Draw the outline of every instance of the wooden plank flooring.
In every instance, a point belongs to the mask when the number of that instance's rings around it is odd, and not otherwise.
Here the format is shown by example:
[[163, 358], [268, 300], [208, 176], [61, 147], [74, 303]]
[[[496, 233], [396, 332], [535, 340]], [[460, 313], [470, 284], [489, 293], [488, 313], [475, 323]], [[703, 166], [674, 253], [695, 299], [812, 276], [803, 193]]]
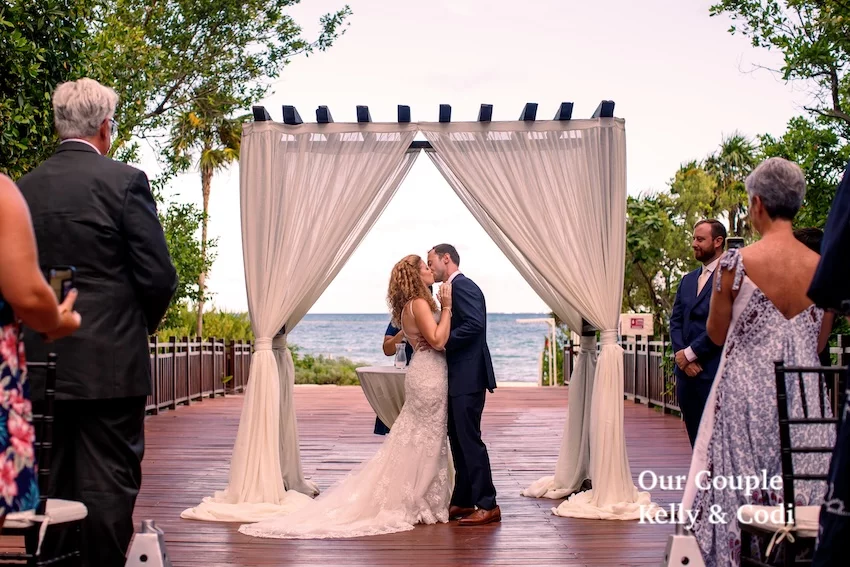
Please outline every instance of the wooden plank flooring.
[[[519, 491], [537, 478], [553, 473], [560, 444], [567, 398], [566, 388], [500, 388], [488, 398], [483, 421], [484, 438], [488, 445], [503, 520], [501, 524], [462, 529], [455, 524], [418, 527], [410, 532], [349, 540], [273, 540], [253, 538], [237, 533], [237, 525], [180, 520], [180, 512], [226, 486], [229, 460], [241, 410], [241, 397], [210, 400], [148, 418], [143, 487], [136, 508], [135, 520], [154, 519], [165, 532], [169, 554], [175, 567], [342, 565], [384, 566], [405, 565], [529, 565], [550, 566], [659, 565], [671, 528], [630, 522], [564, 519], [550, 514], [557, 501], [519, 497]], [[373, 435], [374, 416], [359, 387], [305, 386], [294, 389], [305, 473], [324, 489], [342, 476], [357, 463], [373, 454], [384, 437]], [[648, 468], [659, 474], [686, 474], [691, 452], [682, 421], [626, 400], [625, 423], [628, 452], [635, 482], [640, 472]], [[653, 500], [663, 506], [680, 501], [681, 491], [653, 491]]]

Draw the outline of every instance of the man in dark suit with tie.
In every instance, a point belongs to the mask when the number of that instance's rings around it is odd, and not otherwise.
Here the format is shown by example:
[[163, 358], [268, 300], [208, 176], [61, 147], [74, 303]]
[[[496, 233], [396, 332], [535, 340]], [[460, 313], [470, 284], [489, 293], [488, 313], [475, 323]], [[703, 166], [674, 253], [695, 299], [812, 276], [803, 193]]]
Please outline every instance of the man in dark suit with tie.
[[455, 247], [448, 244], [440, 244], [428, 252], [428, 263], [436, 282], [449, 282], [452, 287], [452, 316], [450, 336], [445, 348], [448, 371], [448, 432], [456, 474], [454, 491], [451, 499], [450, 518], [458, 518], [461, 526], [481, 525], [501, 520], [500, 508], [496, 503], [496, 494], [486, 447], [481, 438], [481, 420], [487, 391], [492, 392], [497, 387], [490, 354], [486, 339], [486, 306], [483, 294], [478, 286], [459, 271], [459, 256]]
[[[61, 142], [55, 154], [18, 182], [30, 209], [38, 245], [40, 266], [45, 270], [58, 264], [76, 267], [77, 308], [84, 322], [76, 334], [47, 345], [34, 331], [25, 335], [27, 355], [34, 360], [44, 360], [50, 350], [58, 354], [53, 456], [49, 496], [82, 502], [89, 508], [82, 535], [83, 566], [121, 567], [134, 530], [132, 516], [141, 481], [146, 397], [151, 393], [151, 383], [148, 335], [154, 333], [176, 289], [177, 280], [146, 176], [142, 171], [106, 157], [115, 128], [114, 114], [118, 98], [114, 91], [88, 78], [59, 85], [53, 97], [55, 123]], [[33, 394], [44, 390], [33, 375]]]
[[695, 225], [692, 244], [695, 258], [702, 263], [702, 267], [687, 274], [682, 278], [677, 291], [670, 320], [670, 334], [676, 362], [674, 373], [677, 379], [677, 394], [690, 442], [693, 448], [701, 418], [720, 360], [722, 348], [714, 344], [706, 333], [713, 279], [725, 244], [726, 228], [718, 220], [702, 220]]

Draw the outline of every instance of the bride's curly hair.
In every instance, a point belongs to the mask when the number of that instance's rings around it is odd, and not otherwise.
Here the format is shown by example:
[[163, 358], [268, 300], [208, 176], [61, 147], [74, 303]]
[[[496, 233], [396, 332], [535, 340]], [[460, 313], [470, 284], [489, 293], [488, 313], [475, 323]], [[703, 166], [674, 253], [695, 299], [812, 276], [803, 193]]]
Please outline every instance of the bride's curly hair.
[[391, 311], [392, 323], [396, 328], [401, 328], [402, 309], [410, 301], [417, 298], [423, 298], [428, 302], [432, 310], [437, 312], [437, 305], [430, 290], [421, 279], [420, 272], [421, 257], [417, 255], [408, 255], [394, 265], [391, 272], [387, 297], [387, 303]]

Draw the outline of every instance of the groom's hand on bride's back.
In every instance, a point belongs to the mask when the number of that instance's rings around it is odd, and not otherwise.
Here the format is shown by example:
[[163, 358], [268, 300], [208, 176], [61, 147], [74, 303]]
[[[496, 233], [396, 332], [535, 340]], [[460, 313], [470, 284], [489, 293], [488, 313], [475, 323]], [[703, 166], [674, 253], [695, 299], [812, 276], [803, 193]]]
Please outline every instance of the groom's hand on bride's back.
[[420, 337], [417, 342], [415, 346], [415, 351], [428, 350], [434, 350], [430, 343], [423, 337]]

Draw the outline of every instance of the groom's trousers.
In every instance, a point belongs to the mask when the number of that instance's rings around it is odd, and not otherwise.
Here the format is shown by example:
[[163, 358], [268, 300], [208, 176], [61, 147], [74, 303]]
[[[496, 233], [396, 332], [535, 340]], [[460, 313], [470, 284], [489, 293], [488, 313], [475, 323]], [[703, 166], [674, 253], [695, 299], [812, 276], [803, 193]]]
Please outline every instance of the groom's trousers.
[[496, 491], [493, 484], [489, 458], [486, 447], [481, 438], [481, 419], [484, 406], [486, 390], [475, 393], [449, 397], [448, 414], [448, 432], [456, 471], [455, 486], [451, 501], [452, 505], [468, 508], [475, 506], [485, 510], [490, 510], [496, 507]]

